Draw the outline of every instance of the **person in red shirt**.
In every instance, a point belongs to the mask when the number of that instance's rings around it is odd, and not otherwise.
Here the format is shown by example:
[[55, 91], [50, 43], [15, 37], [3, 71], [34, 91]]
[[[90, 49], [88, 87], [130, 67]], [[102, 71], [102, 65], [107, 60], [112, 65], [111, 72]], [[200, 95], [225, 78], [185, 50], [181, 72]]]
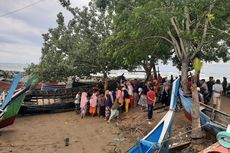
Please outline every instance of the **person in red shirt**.
[[153, 107], [155, 106], [156, 96], [156, 95], [153, 89], [153, 86], [150, 86], [149, 89], [151, 89], [147, 92], [147, 96], [148, 110], [148, 120], [151, 120], [153, 115]]

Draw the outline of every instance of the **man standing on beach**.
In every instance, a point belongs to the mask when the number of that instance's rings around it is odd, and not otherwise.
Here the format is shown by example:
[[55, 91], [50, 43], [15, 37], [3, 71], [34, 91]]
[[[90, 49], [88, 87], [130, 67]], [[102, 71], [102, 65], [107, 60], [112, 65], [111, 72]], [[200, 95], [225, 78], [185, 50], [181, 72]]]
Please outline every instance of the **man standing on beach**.
[[153, 108], [155, 104], [156, 99], [156, 95], [154, 91], [153, 90], [153, 86], [150, 86], [149, 89], [148, 93], [147, 91], [147, 96], [148, 110], [148, 120], [151, 120], [153, 115]]
[[214, 77], [209, 77], [209, 81], [207, 83], [209, 95], [209, 101], [211, 99], [212, 93], [212, 88], [215, 83], [214, 79], [212, 78]]
[[217, 109], [218, 110], [220, 110], [221, 101], [221, 97], [223, 90], [223, 88], [219, 79], [217, 79], [215, 84], [214, 84], [212, 89], [213, 91], [213, 107]]

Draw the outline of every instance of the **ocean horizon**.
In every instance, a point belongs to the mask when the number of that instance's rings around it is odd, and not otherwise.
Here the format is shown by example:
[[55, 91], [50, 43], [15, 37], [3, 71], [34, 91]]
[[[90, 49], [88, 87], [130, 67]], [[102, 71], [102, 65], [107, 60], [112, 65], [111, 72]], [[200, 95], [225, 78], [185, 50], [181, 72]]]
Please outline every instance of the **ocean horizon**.
[[[226, 77], [230, 83], [230, 63], [214, 63], [212, 64], [208, 63], [204, 63], [201, 71], [200, 78], [208, 79], [208, 77], [212, 76], [216, 79], [218, 79], [222, 80], [223, 77]], [[170, 75], [177, 77], [179, 76], [181, 72], [175, 67], [171, 65], [166, 65], [160, 64], [155, 67], [158, 69], [159, 69], [161, 75], [165, 77], [170, 77]], [[145, 78], [145, 74], [144, 72], [129, 72], [126, 70], [111, 70], [109, 76], [111, 77], [115, 77], [124, 73], [125, 77], [130, 78]], [[14, 71], [23, 72], [24, 70], [29, 64], [11, 63], [0, 63], [0, 70], [9, 71]], [[142, 69], [137, 69], [138, 71], [140, 70], [142, 71]], [[95, 75], [100, 75], [99, 73]]]

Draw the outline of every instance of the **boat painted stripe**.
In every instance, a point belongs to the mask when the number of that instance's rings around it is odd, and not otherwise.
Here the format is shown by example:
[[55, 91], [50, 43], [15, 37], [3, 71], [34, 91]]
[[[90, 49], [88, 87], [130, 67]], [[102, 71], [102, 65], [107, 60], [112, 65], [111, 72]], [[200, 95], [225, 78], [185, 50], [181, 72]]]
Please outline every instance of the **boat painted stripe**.
[[173, 84], [171, 95], [170, 104], [170, 108], [171, 110], [175, 110], [176, 106], [176, 103], [179, 90], [180, 82], [179, 78], [175, 80]]
[[22, 77], [22, 73], [18, 73], [14, 79], [9, 91], [6, 97], [6, 98], [3, 103], [1, 109], [4, 110], [10, 101], [16, 89], [18, 84]]

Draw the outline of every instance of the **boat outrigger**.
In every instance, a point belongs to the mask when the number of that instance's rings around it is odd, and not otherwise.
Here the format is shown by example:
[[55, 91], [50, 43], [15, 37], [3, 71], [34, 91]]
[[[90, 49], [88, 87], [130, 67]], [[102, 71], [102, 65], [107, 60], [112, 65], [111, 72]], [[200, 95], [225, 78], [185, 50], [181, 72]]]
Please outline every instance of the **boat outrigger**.
[[160, 153], [168, 153], [169, 141], [168, 139], [170, 138], [172, 128], [172, 124], [175, 112], [176, 107], [177, 97], [179, 89], [179, 85], [180, 83], [179, 79], [178, 79], [174, 81], [172, 91], [170, 105], [169, 111], [166, 114], [151, 132], [148, 133], [143, 139], [139, 139], [135, 145], [126, 152], [129, 153], [152, 153], [156, 151], [157, 151]]

